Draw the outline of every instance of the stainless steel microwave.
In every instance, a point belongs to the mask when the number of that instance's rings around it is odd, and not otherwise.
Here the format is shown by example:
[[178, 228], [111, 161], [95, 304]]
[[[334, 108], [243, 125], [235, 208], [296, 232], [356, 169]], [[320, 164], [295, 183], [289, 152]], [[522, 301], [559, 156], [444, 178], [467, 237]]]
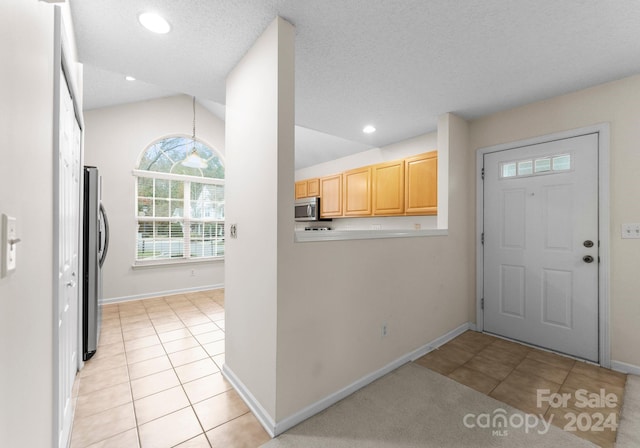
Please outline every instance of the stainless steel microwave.
[[296, 200], [294, 205], [295, 215], [295, 221], [320, 221], [320, 197], [310, 197], [312, 198], [307, 198]]

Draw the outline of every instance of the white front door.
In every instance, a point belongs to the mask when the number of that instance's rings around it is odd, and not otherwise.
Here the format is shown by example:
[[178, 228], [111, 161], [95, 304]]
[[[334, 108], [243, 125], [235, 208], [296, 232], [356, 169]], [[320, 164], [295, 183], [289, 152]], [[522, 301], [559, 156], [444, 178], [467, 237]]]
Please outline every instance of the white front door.
[[485, 331], [592, 361], [599, 362], [598, 324], [598, 134], [589, 134], [576, 137], [484, 154], [484, 273], [483, 286]]
[[78, 365], [78, 315], [79, 293], [78, 279], [79, 259], [78, 254], [79, 250], [80, 162], [81, 132], [75, 115], [73, 103], [64, 74], [61, 72], [59, 133], [60, 137], [57, 165], [58, 183], [57, 209], [58, 231], [58, 342], [58, 440], [58, 446], [63, 447], [67, 446], [72, 420], [72, 389]]

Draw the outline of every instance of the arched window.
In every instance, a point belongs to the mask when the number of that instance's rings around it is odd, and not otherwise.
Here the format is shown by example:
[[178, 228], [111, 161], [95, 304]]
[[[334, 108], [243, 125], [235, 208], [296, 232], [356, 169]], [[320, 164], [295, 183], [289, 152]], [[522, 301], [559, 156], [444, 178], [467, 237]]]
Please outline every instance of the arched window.
[[185, 137], [170, 137], [158, 141], [146, 148], [134, 173], [136, 177], [136, 212], [137, 228], [136, 263], [142, 263], [161, 260], [170, 261], [224, 257], [224, 165], [214, 150], [202, 143]]

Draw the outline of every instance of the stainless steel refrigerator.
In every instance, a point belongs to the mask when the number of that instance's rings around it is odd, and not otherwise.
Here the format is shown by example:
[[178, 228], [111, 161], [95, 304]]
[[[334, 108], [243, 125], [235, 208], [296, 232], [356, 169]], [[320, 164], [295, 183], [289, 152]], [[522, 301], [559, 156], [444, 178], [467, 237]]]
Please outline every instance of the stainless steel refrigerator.
[[102, 298], [102, 269], [107, 253], [109, 241], [109, 227], [107, 217], [101, 201], [101, 179], [97, 167], [85, 166], [84, 171], [83, 250], [83, 271], [84, 275], [83, 290], [83, 360], [86, 361], [91, 358], [96, 351], [100, 332], [101, 320], [101, 314], [100, 302]]

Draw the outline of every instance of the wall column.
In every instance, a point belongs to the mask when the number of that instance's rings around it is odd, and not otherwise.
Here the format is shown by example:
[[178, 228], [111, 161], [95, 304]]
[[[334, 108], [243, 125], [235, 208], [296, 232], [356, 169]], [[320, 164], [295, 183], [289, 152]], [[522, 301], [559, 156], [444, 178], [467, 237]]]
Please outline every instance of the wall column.
[[[280, 264], [279, 249], [285, 239], [293, 239], [292, 211], [294, 175], [294, 26], [278, 17], [271, 24], [227, 78], [226, 131], [226, 250], [225, 259], [226, 362], [224, 372], [248, 402], [253, 404], [253, 410], [266, 428], [274, 429], [276, 412], [276, 377], [277, 325]], [[236, 226], [237, 238], [231, 236], [231, 226]]]

